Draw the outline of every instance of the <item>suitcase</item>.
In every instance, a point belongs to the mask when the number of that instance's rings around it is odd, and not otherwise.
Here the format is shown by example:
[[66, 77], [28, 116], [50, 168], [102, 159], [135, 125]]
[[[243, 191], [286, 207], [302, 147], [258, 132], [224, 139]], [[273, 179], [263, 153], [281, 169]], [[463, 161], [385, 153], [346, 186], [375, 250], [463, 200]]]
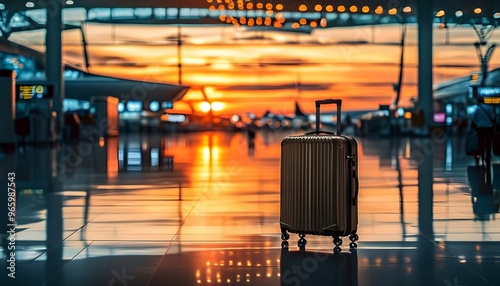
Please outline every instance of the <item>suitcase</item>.
[[[333, 252], [341, 252], [342, 236], [349, 236], [351, 249], [357, 248], [358, 202], [358, 159], [357, 142], [352, 136], [341, 136], [341, 107], [342, 101], [337, 99], [316, 100], [316, 131], [297, 136], [288, 136], [281, 141], [280, 199], [280, 221], [282, 244], [282, 248], [288, 248], [289, 232], [299, 234], [298, 246], [303, 249], [307, 242], [305, 238], [305, 234], [332, 236], [335, 247]], [[321, 104], [337, 104], [337, 134], [319, 130], [320, 120], [320, 108]]]

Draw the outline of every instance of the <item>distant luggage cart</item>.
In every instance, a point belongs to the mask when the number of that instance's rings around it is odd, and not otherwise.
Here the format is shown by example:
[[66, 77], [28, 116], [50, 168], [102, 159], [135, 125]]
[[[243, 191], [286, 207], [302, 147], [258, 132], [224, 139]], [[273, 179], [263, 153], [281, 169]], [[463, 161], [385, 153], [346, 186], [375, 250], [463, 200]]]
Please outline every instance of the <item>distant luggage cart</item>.
[[[281, 141], [280, 212], [280, 220], [282, 247], [287, 248], [289, 236], [288, 232], [299, 234], [298, 247], [305, 247], [307, 242], [305, 238], [306, 234], [333, 236], [334, 252], [341, 252], [342, 236], [349, 236], [351, 249], [357, 249], [358, 201], [358, 159], [357, 142], [353, 137], [340, 135], [341, 125], [341, 107], [342, 101], [338, 99], [316, 100], [316, 131], [297, 136], [288, 136]], [[337, 134], [320, 130], [320, 108], [321, 104], [337, 104]]]

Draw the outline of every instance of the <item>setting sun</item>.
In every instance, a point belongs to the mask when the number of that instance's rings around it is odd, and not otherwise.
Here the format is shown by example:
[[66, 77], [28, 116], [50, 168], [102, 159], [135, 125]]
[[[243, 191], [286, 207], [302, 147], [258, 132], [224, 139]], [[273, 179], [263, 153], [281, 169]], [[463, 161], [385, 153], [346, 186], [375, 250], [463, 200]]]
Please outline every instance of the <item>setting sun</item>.
[[224, 109], [224, 104], [220, 102], [213, 102], [211, 105], [212, 110], [215, 111], [220, 111]]
[[201, 111], [206, 113], [210, 111], [211, 110], [211, 106], [209, 102], [202, 102], [200, 105], [200, 109]]

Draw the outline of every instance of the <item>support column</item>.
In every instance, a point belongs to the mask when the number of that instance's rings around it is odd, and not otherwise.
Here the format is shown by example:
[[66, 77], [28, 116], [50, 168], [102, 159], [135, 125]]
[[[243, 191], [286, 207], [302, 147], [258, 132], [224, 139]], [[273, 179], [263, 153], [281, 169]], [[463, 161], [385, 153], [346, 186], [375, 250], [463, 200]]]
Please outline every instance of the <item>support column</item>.
[[15, 129], [16, 108], [15, 106], [16, 102], [15, 95], [15, 72], [11, 70], [0, 70], [0, 121], [2, 126], [2, 130], [0, 133], [0, 147], [4, 146], [6, 147], [8, 146], [12, 148], [16, 144], [17, 140]]
[[433, 70], [432, 66], [433, 62], [433, 22], [434, 14], [432, 0], [421, 0], [416, 1], [417, 7], [418, 39], [418, 103], [421, 109], [423, 110], [425, 119], [425, 130], [426, 134], [429, 134], [428, 128], [434, 126], [433, 115]]
[[46, 11], [47, 15], [46, 36], [45, 69], [47, 81], [54, 85], [54, 109], [57, 113], [57, 125], [56, 123], [57, 140], [61, 140], [64, 121], [63, 111], [62, 110], [64, 97], [64, 69], [62, 61], [62, 7], [63, 3], [62, 0], [45, 0]]

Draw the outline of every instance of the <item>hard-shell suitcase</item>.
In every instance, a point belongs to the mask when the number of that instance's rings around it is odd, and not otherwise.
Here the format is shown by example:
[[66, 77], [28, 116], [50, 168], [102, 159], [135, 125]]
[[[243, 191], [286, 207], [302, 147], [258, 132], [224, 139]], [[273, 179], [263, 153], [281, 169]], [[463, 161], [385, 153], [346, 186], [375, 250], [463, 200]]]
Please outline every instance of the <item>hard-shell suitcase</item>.
[[[280, 224], [282, 236], [282, 247], [288, 247], [289, 232], [299, 234], [298, 247], [305, 247], [306, 241], [304, 237], [308, 234], [330, 236], [334, 238], [335, 252], [341, 252], [342, 236], [349, 236], [351, 241], [350, 248], [356, 248], [358, 217], [358, 161], [357, 142], [353, 137], [340, 135], [341, 125], [341, 109], [342, 101], [338, 99], [316, 100], [316, 131], [297, 136], [288, 136], [281, 141], [280, 199]], [[320, 131], [320, 105], [337, 103], [337, 134]]]

